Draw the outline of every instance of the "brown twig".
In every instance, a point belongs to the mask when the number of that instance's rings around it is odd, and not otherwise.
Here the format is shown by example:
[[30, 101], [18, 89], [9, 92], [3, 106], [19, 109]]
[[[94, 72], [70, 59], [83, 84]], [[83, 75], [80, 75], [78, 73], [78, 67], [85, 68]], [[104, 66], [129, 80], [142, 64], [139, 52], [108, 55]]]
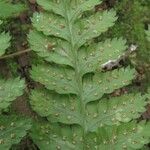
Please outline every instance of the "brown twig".
[[27, 53], [31, 51], [31, 49], [28, 49], [14, 53], [3, 56], [0, 57], [0, 61], [1, 60], [14, 57], [21, 55], [25, 53]]

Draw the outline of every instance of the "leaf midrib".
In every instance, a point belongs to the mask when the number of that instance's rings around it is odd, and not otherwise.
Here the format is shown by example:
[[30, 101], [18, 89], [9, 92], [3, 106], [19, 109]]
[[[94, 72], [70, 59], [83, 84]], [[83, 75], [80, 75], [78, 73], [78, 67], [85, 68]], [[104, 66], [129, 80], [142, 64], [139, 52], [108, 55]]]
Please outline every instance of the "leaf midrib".
[[[87, 133], [86, 128], [86, 120], [84, 118], [86, 118], [86, 115], [85, 106], [83, 102], [83, 97], [82, 95], [83, 91], [82, 78], [82, 74], [81, 76], [79, 68], [78, 66], [80, 65], [78, 59], [78, 52], [77, 54], [78, 49], [76, 49], [74, 41], [75, 41], [74, 38], [73, 32], [72, 29], [72, 25], [73, 27], [72, 23], [73, 23], [69, 18], [68, 14], [72, 13], [70, 11], [70, 9], [68, 12], [68, 8], [67, 10], [65, 6], [65, 1], [62, 2], [64, 2], [63, 4], [65, 8], [64, 11], [65, 9], [65, 15], [64, 15], [65, 17], [68, 29], [70, 38], [71, 51], [74, 57], [75, 58], [71, 59], [75, 61], [73, 63], [75, 71], [75, 76], [78, 87], [78, 94], [77, 96], [80, 102], [81, 110], [81, 114], [83, 117], [84, 121], [83, 119], [83, 127], [82, 125], [83, 131], [83, 139], [84, 139], [85, 139], [86, 131]], [[83, 142], [83, 145], [86, 145], [87, 144]], [[84, 141], [85, 141], [85, 140], [82, 140]], [[84, 146], [83, 147], [84, 150]]]

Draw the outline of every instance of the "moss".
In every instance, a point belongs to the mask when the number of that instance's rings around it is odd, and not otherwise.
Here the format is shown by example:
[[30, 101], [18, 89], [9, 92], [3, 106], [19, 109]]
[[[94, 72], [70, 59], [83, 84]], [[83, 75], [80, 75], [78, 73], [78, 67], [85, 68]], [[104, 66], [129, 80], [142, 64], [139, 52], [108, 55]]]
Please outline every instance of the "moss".
[[128, 43], [129, 44], [133, 43], [138, 45], [137, 59], [140, 64], [141, 64], [141, 61], [147, 63], [149, 63], [149, 59], [150, 53], [149, 48], [150, 50], [150, 45], [147, 40], [145, 34], [145, 30], [148, 26], [149, 22], [150, 10], [149, 12], [150, 6], [150, 1], [138, 0], [117, 0], [116, 3], [116, 5], [114, 7], [117, 12], [117, 14], [119, 17], [117, 22], [114, 27], [109, 30], [109, 34], [105, 35], [105, 37], [118, 37], [122, 36], [127, 39]]
[[105, 34], [100, 37], [99, 40], [101, 40], [105, 38], [122, 37], [125, 37], [123, 38], [127, 39], [127, 45], [134, 44], [138, 45], [136, 56], [130, 59], [132, 63], [132, 65], [145, 74], [145, 76], [144, 81], [142, 78], [142, 81], [145, 85], [150, 82], [149, 80], [150, 68], [150, 58], [149, 60], [150, 54], [150, 44], [147, 40], [146, 36], [145, 31], [148, 27], [148, 24], [150, 24], [150, 18], [149, 20], [150, 12], [150, 1], [140, 0], [116, 0], [113, 6], [110, 7], [113, 7], [117, 12], [118, 20], [114, 26]]

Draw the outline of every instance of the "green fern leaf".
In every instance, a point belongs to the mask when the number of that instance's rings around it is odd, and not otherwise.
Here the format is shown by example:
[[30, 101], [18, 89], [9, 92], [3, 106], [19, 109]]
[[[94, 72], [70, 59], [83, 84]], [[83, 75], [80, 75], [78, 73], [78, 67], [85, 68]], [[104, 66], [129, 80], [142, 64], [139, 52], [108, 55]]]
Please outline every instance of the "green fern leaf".
[[10, 105], [13, 100], [14, 100], [19, 96], [23, 94], [23, 90], [25, 87], [24, 80], [21, 80], [18, 78], [14, 79], [10, 79], [6, 81], [4, 80], [0, 80], [0, 112], [5, 109]]
[[[38, 32], [34, 31], [33, 31], [29, 34], [28, 38], [30, 42], [30, 46], [39, 56], [44, 58], [46, 61], [50, 62], [54, 62], [58, 64], [62, 64], [71, 66], [73, 67], [72, 61], [71, 58], [71, 54], [69, 50], [68, 52], [69, 46], [69, 44], [65, 41], [59, 40], [54, 38], [48, 37]], [[59, 42], [59, 46], [58, 44]]]
[[109, 125], [119, 124], [122, 122], [128, 122], [133, 119], [136, 118], [140, 117], [140, 113], [146, 111], [145, 106], [146, 106], [148, 102], [143, 102], [146, 98], [138, 94], [135, 95], [131, 94], [127, 94], [121, 97], [117, 97], [111, 98], [110, 102], [106, 99], [102, 99], [99, 103], [93, 104], [89, 104], [88, 103], [86, 112], [87, 116], [84, 116], [80, 114], [80, 110], [81, 110], [80, 104], [76, 99], [76, 97], [72, 96], [63, 96], [55, 93], [51, 93], [47, 90], [34, 90], [33, 92], [32, 90], [31, 103], [32, 107], [34, 111], [38, 112], [41, 116], [46, 117], [47, 117], [49, 121], [54, 122], [60, 122], [66, 124], [78, 124], [82, 126], [84, 126], [84, 118], [86, 121], [86, 130], [91, 131], [96, 131], [100, 126]]
[[[85, 140], [83, 136], [83, 132], [80, 128], [76, 126], [68, 127], [64, 126], [60, 126], [56, 124], [50, 124], [42, 121], [35, 124], [34, 125], [32, 131], [30, 135], [33, 139], [40, 149], [45, 150], [53, 149], [54, 150], [62, 149], [69, 150], [74, 150], [88, 149], [93, 150], [97, 149], [104, 150], [115, 149], [113, 150], [131, 149], [129, 150], [141, 149], [145, 144], [149, 143], [149, 132], [147, 132], [150, 127], [150, 125], [148, 122], [147, 124], [143, 122], [137, 124], [136, 122], [125, 123], [119, 126], [106, 126], [99, 129], [97, 133], [88, 133], [86, 138]], [[86, 142], [86, 145], [84, 145], [84, 142]]]
[[[150, 128], [150, 124], [149, 123], [145, 124], [146, 123], [140, 123], [138, 124], [134, 122], [130, 122], [130, 123], [123, 124], [119, 126], [115, 126], [111, 127], [110, 126], [102, 128], [99, 130], [100, 138], [103, 138], [99, 140], [103, 142], [99, 144], [99, 149], [103, 150], [110, 149], [114, 149], [119, 150], [124, 149], [128, 149], [132, 150], [137, 149], [141, 149], [145, 144], [149, 143], [149, 134], [148, 136], [149, 131], [148, 133], [144, 132], [149, 130], [146, 130]], [[117, 144], [114, 144], [115, 143]]]
[[37, 0], [37, 3], [42, 6], [45, 10], [52, 12], [53, 12], [59, 15], [63, 15], [63, 10], [61, 8], [61, 3], [60, 5], [61, 2], [58, 3], [53, 1], [45, 0]]
[[[130, 84], [135, 77], [136, 71], [128, 67], [125, 69], [118, 69], [107, 72], [102, 71], [102, 66], [109, 61], [118, 59], [126, 49], [126, 41], [121, 38], [108, 39], [104, 42], [95, 43], [93, 39], [100, 35], [113, 25], [117, 18], [116, 14], [113, 10], [101, 12], [93, 13], [92, 8], [99, 3], [97, 0], [93, 0], [83, 1], [79, 0], [75, 1], [67, 0], [58, 1], [38, 0], [37, 2], [47, 11], [45, 12], [34, 14], [32, 20], [34, 28], [30, 33], [28, 38], [32, 49], [41, 57], [50, 63], [38, 64], [32, 68], [31, 75], [32, 79], [43, 85], [40, 89], [34, 89], [31, 94], [30, 101], [32, 107], [41, 117], [46, 117], [48, 121], [41, 126], [37, 124], [32, 130], [31, 136], [39, 148], [45, 150], [49, 148], [56, 150], [60, 149], [77, 150], [88, 149], [92, 150], [97, 149], [108, 149], [103, 144], [103, 139], [111, 139], [111, 134], [106, 136], [107, 128], [112, 133], [125, 127], [129, 132], [128, 126], [132, 126], [129, 122], [140, 117], [140, 113], [144, 113], [147, 103], [146, 99], [148, 95], [142, 96], [139, 94], [126, 94], [119, 97], [113, 97], [106, 99], [105, 95], [113, 93], [117, 89], [121, 88]], [[126, 145], [131, 149], [136, 149], [141, 148], [150, 141], [148, 135], [142, 140], [142, 144], [138, 139], [134, 146]], [[125, 135], [122, 138], [120, 130], [117, 134], [121, 140], [116, 143], [112, 143], [114, 148], [121, 150], [124, 143]], [[144, 133], [148, 126], [144, 124], [142, 126], [144, 130], [139, 130], [136, 134], [132, 134], [128, 137], [135, 139], [144, 134]], [[45, 134], [45, 126], [48, 126], [48, 135]], [[85, 12], [91, 10], [87, 18]], [[133, 123], [133, 126], [140, 126], [140, 124]], [[56, 136], [52, 136], [53, 132]]]
[[[23, 93], [23, 89], [25, 88], [25, 84], [24, 80], [20, 80], [19, 78], [16, 78], [12, 79], [7, 79], [9, 80], [0, 79], [0, 149], [3, 150], [9, 150], [13, 144], [18, 144], [21, 140], [26, 134], [26, 131], [30, 129], [31, 127], [31, 123], [30, 119], [25, 118], [21, 118], [17, 116], [10, 116], [2, 115], [3, 111], [7, 109], [10, 105], [12, 101], [16, 99], [17, 97], [22, 95]], [[11, 15], [20, 11], [20, 6], [22, 5], [15, 5], [15, 7], [3, 1], [0, 1], [0, 18], [4, 18], [9, 16], [10, 15]], [[3, 33], [1, 33], [0, 36], [0, 46], [1, 44], [0, 51], [0, 56], [2, 56], [10, 45], [9, 40], [10, 42], [10, 38], [9, 34]], [[0, 21], [0, 25], [2, 22], [3, 21]], [[14, 8], [17, 7], [19, 8]]]
[[[10, 105], [11, 101], [15, 100], [18, 96], [22, 95], [23, 91], [23, 90], [25, 87], [24, 80], [21, 80], [18, 78], [14, 79], [10, 79], [6, 81], [1, 79], [0, 80], [0, 114], [1, 112], [1, 111], [5, 109]], [[10, 36], [7, 34], [4, 33], [0, 34], [0, 46], [1, 44], [0, 51], [0, 56], [2, 56], [5, 52], [5, 51], [10, 45], [9, 40], [10, 42]]]
[[[111, 11], [108, 12], [106, 11], [102, 14], [97, 13], [97, 14], [89, 18], [87, 18], [80, 23], [81, 24], [77, 23], [75, 26], [75, 31], [74, 33], [70, 33], [70, 32], [67, 27], [67, 25], [62, 17], [58, 16], [54, 16], [52, 13], [51, 15], [47, 13], [35, 13], [32, 20], [33, 24], [33, 25], [38, 31], [42, 31], [45, 35], [49, 35], [58, 37], [67, 40], [69, 43], [70, 39], [70, 34], [74, 34], [76, 38], [72, 41], [74, 46], [75, 44], [77, 48], [83, 45], [86, 41], [98, 36], [103, 32], [107, 31], [108, 28], [112, 26], [113, 26], [115, 19], [116, 21], [115, 12]], [[94, 23], [92, 22], [95, 21]]]
[[[2, 56], [5, 52], [5, 51], [10, 45], [10, 38], [9, 34], [3, 33], [1, 33], [0, 36], [0, 46], [1, 44], [0, 51], [0, 56]], [[0, 19], [0, 25], [3, 23]]]
[[70, 17], [69, 17], [72, 22], [76, 20], [76, 18], [80, 16], [81, 15], [82, 17], [82, 13], [86, 11], [94, 9], [92, 10], [94, 10], [95, 5], [97, 5], [101, 3], [103, 1], [99, 0], [88, 0], [86, 1], [78, 0], [78, 2], [76, 1], [72, 1], [72, 7], [73, 9], [71, 13], [70, 12]]
[[18, 4], [14, 5], [10, 3], [5, 0], [0, 0], [0, 18], [6, 19], [4, 18], [13, 17], [11, 16], [16, 15], [25, 10], [25, 8], [22, 4]]
[[2, 115], [0, 117], [0, 149], [3, 150], [8, 150], [10, 149], [12, 145], [17, 144], [21, 141], [21, 139], [26, 135], [27, 129], [28, 131], [31, 127], [31, 120], [26, 118], [22, 118], [15, 116], [8, 116], [10, 117]]
[[[38, 146], [41, 150], [50, 150], [50, 149], [54, 150], [61, 149], [59, 148], [66, 150], [73, 150], [75, 147], [74, 143], [73, 145], [69, 140], [68, 141], [64, 135], [64, 137], [62, 136], [60, 130], [61, 132], [61, 129], [59, 125], [58, 124], [50, 125], [49, 123], [42, 121], [40, 122], [34, 122], [32, 128], [30, 136], [31, 136], [33, 140]], [[66, 133], [64, 128], [64, 131], [67, 135], [69, 132], [67, 132], [67, 128], [66, 127]]]
[[130, 69], [131, 68], [129, 68], [125, 69], [115, 70], [111, 72], [101, 73], [103, 72], [97, 73], [95, 73], [94, 77], [93, 75], [93, 80], [89, 79], [86, 80], [83, 84], [83, 101], [85, 105], [89, 102], [93, 101], [98, 100], [105, 94], [107, 94], [111, 93], [117, 89], [118, 89], [130, 84], [132, 79], [133, 79], [135, 71]]
[[[93, 81], [89, 80], [86, 80], [83, 85], [83, 103], [86, 105], [88, 102], [97, 100], [103, 96], [103, 94], [107, 93], [111, 93], [116, 89], [118, 89], [126, 85], [128, 85], [133, 78], [134, 72], [134, 70], [128, 69], [124, 70], [124, 69], [119, 70], [121, 71], [116, 71], [105, 73], [98, 73], [93, 77]], [[79, 90], [75, 81], [74, 74], [75, 73], [71, 70], [63, 68], [57, 66], [54, 68], [53, 66], [41, 65], [36, 66], [38, 67], [33, 67], [32, 74], [32, 78], [33, 76], [34, 80], [45, 85], [47, 89], [54, 90], [61, 94], [69, 94], [67, 93], [77, 94], [77, 93]], [[125, 74], [128, 73], [128, 76]], [[51, 78], [48, 77], [51, 75]], [[109, 87], [106, 85], [109, 84]], [[111, 84], [110, 82], [111, 80]]]
[[[83, 116], [81, 116], [80, 111], [81, 108], [79, 107], [80, 103], [77, 101], [75, 96], [65, 96], [54, 93], [51, 93], [47, 90], [34, 90], [32, 91], [31, 102], [32, 108], [42, 116], [44, 117], [48, 117], [52, 122], [62, 122], [68, 124], [78, 124], [82, 125], [83, 123]], [[53, 99], [53, 101], [50, 100]], [[54, 105], [53, 106], [53, 107], [50, 106]]]
[[[82, 72], [82, 74], [95, 71], [97, 69], [101, 69], [101, 65], [110, 60], [113, 60], [118, 58], [124, 51], [127, 48], [125, 44], [127, 42], [121, 38], [119, 39], [114, 38], [113, 40], [107, 39], [104, 43], [102, 42], [95, 44], [92, 45], [87, 48], [82, 48], [79, 52], [80, 64]], [[50, 62], [54, 62], [58, 64], [62, 64], [71, 66], [72, 68], [73, 66], [73, 61], [71, 52], [68, 50], [70, 49], [69, 44], [65, 41], [59, 40], [55, 38], [48, 37], [41, 34], [36, 31], [32, 31], [29, 35], [28, 37], [29, 39], [31, 48], [41, 57], [43, 57], [46, 61]]]
[[[76, 84], [74, 76], [74, 71], [66, 68], [62, 68], [58, 66], [54, 67], [53, 66], [41, 65], [36, 66], [38, 67], [33, 67], [32, 76], [33, 77], [35, 81], [39, 82], [46, 86], [48, 89], [57, 91], [58, 93], [63, 94], [71, 93], [75, 94], [77, 93]], [[51, 77], [51, 78], [48, 77], [52, 76]]]
[[[76, 1], [71, 1], [69, 2], [73, 8], [71, 11], [70, 15], [69, 13], [71, 19], [74, 18], [75, 18], [81, 14], [83, 13], [81, 12], [87, 11], [93, 9], [95, 5], [97, 5], [101, 3], [100, 0], [88, 0], [86, 1], [78, 0]], [[69, 1], [65, 0], [67, 1], [58, 1], [60, 2], [51, 1], [51, 2], [47, 0], [37, 0], [37, 3], [40, 5], [46, 10], [50, 12], [53, 12], [64, 17], [65, 17], [64, 12], [65, 11], [63, 7], [62, 8], [63, 4], [63, 3], [67, 3]], [[67, 5], [66, 6], [67, 8]]]
[[112, 125], [118, 125], [123, 122], [125, 123], [137, 118], [138, 118], [142, 115], [139, 113], [145, 112], [146, 110], [145, 106], [148, 104], [148, 101], [144, 101], [145, 99], [145, 97], [140, 95], [140, 94], [126, 94], [120, 97], [114, 97], [109, 100], [105, 98], [102, 99], [97, 105], [91, 104], [87, 106], [87, 111], [89, 115], [88, 116], [89, 120], [87, 129], [90, 131], [96, 131], [99, 126]]
[[62, 28], [61, 25], [63, 26], [65, 24], [65, 20], [64, 20], [59, 16], [50, 15], [47, 13], [35, 13], [32, 19], [33, 25], [36, 29], [37, 28], [38, 31], [42, 31], [45, 35], [60, 36], [59, 37], [69, 41], [67, 28], [63, 27]]
[[125, 49], [127, 48], [125, 44], [127, 42], [121, 38], [119, 39], [113, 38], [115, 39], [111, 39], [113, 40], [108, 39], [104, 42], [101, 42], [97, 44], [96, 43], [91, 45], [87, 48], [83, 48], [83, 49], [79, 51], [80, 65], [81, 66], [80, 69], [81, 70], [83, 75], [87, 73], [94, 72], [96, 70], [100, 70], [102, 65], [110, 60], [114, 60], [121, 56]]
[[5, 52], [5, 50], [9, 47], [10, 43], [9, 44], [10, 38], [9, 34], [1, 33], [0, 36], [0, 46], [1, 44], [0, 51], [0, 56], [2, 56]]
[[101, 14], [102, 13], [96, 13], [95, 15], [91, 16], [88, 18], [83, 19], [82, 24], [82, 28], [76, 33], [80, 34], [78, 35], [76, 40], [77, 40], [75, 44], [76, 44], [78, 48], [79, 47], [86, 43], [87, 41], [88, 40], [89, 40], [98, 36], [102, 33], [107, 31], [109, 27], [113, 26], [115, 21], [116, 21], [117, 17], [116, 19], [116, 14], [115, 12], [111, 10], [112, 11], [105, 11]]

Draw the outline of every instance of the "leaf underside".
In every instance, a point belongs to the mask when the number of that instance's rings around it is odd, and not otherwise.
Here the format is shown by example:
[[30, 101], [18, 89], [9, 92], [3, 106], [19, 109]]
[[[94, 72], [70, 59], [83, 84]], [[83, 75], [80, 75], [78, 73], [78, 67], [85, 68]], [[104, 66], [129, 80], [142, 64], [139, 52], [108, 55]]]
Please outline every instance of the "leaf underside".
[[[34, 52], [47, 62], [33, 66], [31, 74], [32, 79], [43, 85], [42, 88], [32, 90], [30, 98], [30, 103], [34, 111], [35, 111], [41, 116], [47, 118], [48, 122], [36, 122], [33, 127], [31, 132], [31, 136], [39, 148], [43, 150], [47, 150], [51, 149], [56, 150], [62, 149], [69, 150], [73, 149], [78, 150], [86, 149], [95, 150], [112, 149], [116, 150], [129, 149], [139, 149], [149, 142], [149, 136], [144, 132], [149, 128], [149, 124], [143, 123], [138, 124], [132, 120], [138, 118], [139, 118], [141, 113], [145, 111], [145, 106], [147, 105], [146, 96], [141, 96], [141, 94], [126, 94], [119, 97], [113, 97], [109, 96], [106, 99], [105, 95], [113, 93], [117, 89], [127, 86], [131, 83], [135, 76], [135, 70], [129, 67], [121, 69], [117, 69], [107, 72], [103, 72], [102, 65], [110, 60], [118, 59], [126, 50], [126, 41], [121, 38], [107, 39], [107, 41], [95, 43], [94, 39], [113, 26], [117, 18], [115, 12], [112, 10], [94, 13], [94, 6], [100, 3], [98, 0], [77, 0], [69, 1], [65, 0], [59, 1], [37, 0], [37, 2], [47, 11], [39, 13], [34, 13], [32, 20], [34, 29], [30, 33], [28, 37], [30, 45]], [[126, 134], [129, 136], [128, 140], [126, 140]], [[85, 15], [88, 10], [90, 15]]]
[[[94, 149], [101, 150], [117, 150], [130, 149], [128, 150], [141, 149], [145, 144], [149, 143], [149, 132], [150, 124], [142, 122], [138, 124], [135, 122], [125, 123], [121, 125], [117, 126], [116, 125], [110, 126], [101, 127], [96, 133], [87, 133], [87, 135], [85, 139], [84, 139], [83, 135], [83, 131], [80, 127], [73, 125], [75, 126], [68, 126], [49, 123], [42, 121], [40, 122], [35, 122], [32, 128], [30, 136], [34, 139], [33, 140], [41, 150], [47, 150], [51, 149], [58, 150], [56, 149], [75, 150], [79, 150], [83, 149], [96, 150]], [[86, 145], [83, 144], [86, 143]]]
[[16, 99], [17, 97], [22, 95], [23, 94], [23, 90], [25, 87], [24, 80], [21, 80], [18, 78], [14, 79], [10, 79], [5, 81], [5, 80], [0, 79], [0, 113], [3, 109], [4, 110], [10, 105], [12, 101]]
[[24, 117], [24, 118], [16, 116], [9, 116], [1, 115], [0, 118], [0, 149], [3, 150], [8, 150], [10, 149], [12, 145], [17, 144], [21, 141], [21, 139], [26, 135], [27, 129], [28, 131], [31, 127], [31, 123], [30, 119], [28, 119]]

